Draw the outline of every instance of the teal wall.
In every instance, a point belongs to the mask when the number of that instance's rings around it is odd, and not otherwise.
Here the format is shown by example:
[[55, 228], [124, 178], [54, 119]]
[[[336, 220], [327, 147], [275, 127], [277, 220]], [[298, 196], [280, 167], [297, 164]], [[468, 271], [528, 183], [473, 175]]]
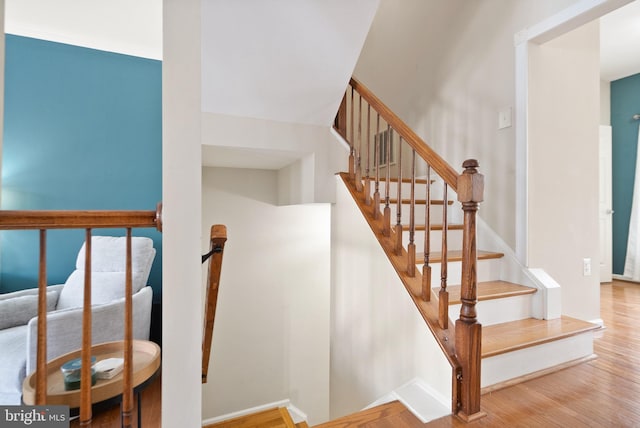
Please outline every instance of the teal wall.
[[613, 135], [612, 144], [612, 183], [613, 191], [612, 195], [614, 212], [613, 219], [613, 273], [622, 275], [624, 271], [629, 223], [633, 193], [633, 187], [636, 164], [639, 121], [631, 119], [634, 114], [640, 114], [640, 73], [629, 77], [611, 82], [611, 122]]
[[[4, 140], [2, 150], [2, 209], [66, 209], [73, 210], [96, 209], [131, 209], [154, 210], [162, 195], [161, 151], [162, 147], [161, 100], [161, 62], [124, 55], [16, 36], [6, 35], [6, 46]], [[38, 233], [34, 231], [11, 231], [0, 234], [0, 293], [37, 286], [38, 264]], [[84, 239], [84, 230], [70, 231], [51, 231], [48, 235], [48, 284], [62, 283], [74, 268], [76, 255]], [[152, 237], [157, 253], [150, 279], [154, 292], [154, 301], [159, 303], [161, 296], [161, 234], [151, 229], [134, 229], [134, 235]], [[94, 234], [124, 235], [124, 230], [95, 230]]]

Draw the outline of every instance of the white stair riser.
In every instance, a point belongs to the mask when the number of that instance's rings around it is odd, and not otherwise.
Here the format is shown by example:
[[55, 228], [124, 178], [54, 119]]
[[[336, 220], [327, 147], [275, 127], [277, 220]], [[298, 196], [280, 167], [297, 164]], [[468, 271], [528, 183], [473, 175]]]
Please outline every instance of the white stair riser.
[[[463, 230], [449, 230], [447, 237], [447, 247], [450, 251], [462, 249], [462, 242]], [[442, 247], [442, 230], [432, 230], [430, 236], [430, 252], [440, 252]], [[424, 231], [416, 231], [414, 235], [414, 243], [416, 247], [416, 251], [420, 253], [424, 252], [424, 238], [425, 234]], [[403, 231], [403, 245], [406, 249], [409, 243], [409, 231]]]
[[[477, 302], [476, 307], [478, 321], [484, 326], [531, 318], [532, 316], [532, 294], [516, 296], [506, 298], [487, 300]], [[449, 309], [450, 313], [450, 318], [455, 319], [460, 312], [461, 304], [451, 305]]]
[[[500, 279], [500, 274], [501, 270], [500, 259], [488, 259], [486, 260], [478, 260], [477, 273], [478, 282], [490, 281]], [[448, 264], [447, 277], [447, 285], [457, 285], [461, 284], [461, 261], [456, 262], [451, 262]], [[441, 282], [441, 267], [440, 263], [431, 263], [432, 273], [432, 287], [439, 287]], [[422, 260], [417, 265], [420, 273], [422, 271]]]
[[581, 334], [531, 347], [482, 359], [482, 371], [481, 388], [493, 385], [572, 361], [593, 355], [593, 332], [587, 332]]

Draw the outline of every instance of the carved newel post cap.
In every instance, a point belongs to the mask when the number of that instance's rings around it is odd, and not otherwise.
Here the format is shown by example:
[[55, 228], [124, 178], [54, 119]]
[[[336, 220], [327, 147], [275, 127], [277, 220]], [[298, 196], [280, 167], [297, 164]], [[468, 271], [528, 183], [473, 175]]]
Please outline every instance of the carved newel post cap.
[[457, 191], [458, 195], [458, 200], [463, 203], [471, 203], [469, 202], [480, 203], [483, 199], [484, 176], [477, 171], [479, 164], [477, 160], [473, 159], [469, 159], [463, 162], [463, 166], [464, 170], [462, 174], [458, 176], [458, 187]]
[[462, 167], [465, 169], [475, 169], [479, 167], [479, 164], [477, 160], [475, 159], [469, 159], [464, 161]]

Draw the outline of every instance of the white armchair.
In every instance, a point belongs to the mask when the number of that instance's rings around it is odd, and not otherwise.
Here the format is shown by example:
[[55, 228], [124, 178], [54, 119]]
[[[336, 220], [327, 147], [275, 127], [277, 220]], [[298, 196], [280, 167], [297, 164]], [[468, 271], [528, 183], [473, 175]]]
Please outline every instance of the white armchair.
[[[0, 295], [0, 383], [0, 405], [20, 404], [23, 378], [35, 369], [37, 340], [37, 288]], [[125, 252], [126, 238], [120, 237], [93, 236], [92, 241], [92, 340], [94, 344], [123, 339], [124, 332]], [[84, 281], [85, 247], [83, 243], [76, 261], [76, 269], [63, 285], [47, 286], [47, 361], [81, 347], [82, 327], [82, 308]], [[152, 289], [146, 285], [155, 254], [152, 239], [135, 236], [132, 241], [133, 297], [133, 339], [149, 339], [152, 297]]]

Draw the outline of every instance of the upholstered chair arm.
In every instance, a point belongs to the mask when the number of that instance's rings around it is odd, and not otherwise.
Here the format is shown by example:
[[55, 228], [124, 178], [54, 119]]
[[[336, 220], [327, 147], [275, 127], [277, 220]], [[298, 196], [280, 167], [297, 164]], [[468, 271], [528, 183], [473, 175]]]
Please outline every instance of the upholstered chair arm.
[[[47, 319], [47, 361], [67, 353], [80, 349], [82, 341], [82, 308], [74, 308], [55, 311], [48, 314]], [[92, 306], [92, 343], [96, 344], [124, 339], [124, 298], [105, 304]], [[148, 285], [133, 295], [133, 338], [145, 340], [149, 338], [152, 299], [152, 289]], [[37, 317], [29, 321], [27, 332], [27, 375], [35, 370], [37, 342]]]

